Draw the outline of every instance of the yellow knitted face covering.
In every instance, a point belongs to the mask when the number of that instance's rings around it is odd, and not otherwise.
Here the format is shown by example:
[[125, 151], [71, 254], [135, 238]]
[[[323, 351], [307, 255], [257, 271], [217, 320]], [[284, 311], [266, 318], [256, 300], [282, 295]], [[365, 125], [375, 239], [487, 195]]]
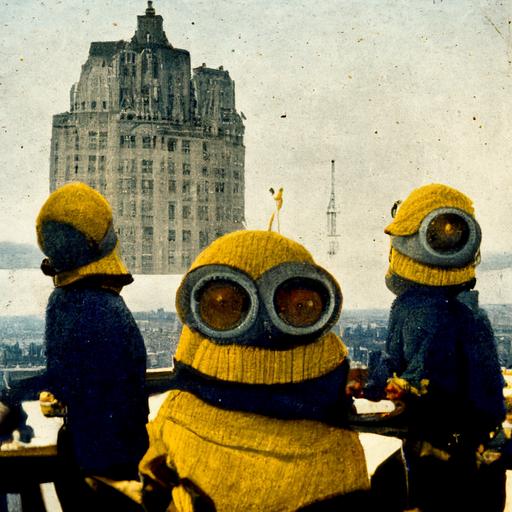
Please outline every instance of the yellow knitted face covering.
[[[250, 346], [234, 343], [222, 345], [185, 326], [182, 332], [175, 358], [205, 375], [227, 381], [249, 384], [270, 384], [298, 382], [324, 375], [340, 365], [347, 355], [347, 349], [333, 333], [328, 333], [310, 343], [293, 347], [286, 350], [276, 350]], [[226, 265], [241, 270], [254, 279], [258, 278], [266, 271], [280, 264], [288, 262], [303, 262], [313, 264], [313, 259], [308, 251], [300, 245], [274, 232], [262, 231], [242, 231], [229, 234], [217, 240], [197, 257], [190, 270], [209, 265]], [[177, 302], [177, 309], [183, 319], [183, 314]]]

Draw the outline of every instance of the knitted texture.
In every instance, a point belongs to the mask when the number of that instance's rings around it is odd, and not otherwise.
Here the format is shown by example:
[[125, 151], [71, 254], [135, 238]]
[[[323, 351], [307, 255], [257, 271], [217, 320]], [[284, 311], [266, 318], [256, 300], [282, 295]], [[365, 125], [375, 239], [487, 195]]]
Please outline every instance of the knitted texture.
[[415, 261], [392, 248], [391, 251], [388, 273], [392, 273], [419, 284], [434, 286], [448, 286], [461, 284], [469, 281], [475, 277], [475, 266], [473, 263], [465, 267], [459, 268], [445, 268], [429, 266]]
[[192, 331], [185, 325], [182, 332], [175, 358], [208, 376], [231, 382], [236, 382], [248, 384], [273, 384], [294, 383], [322, 376], [338, 367], [348, 354], [347, 348], [335, 334], [331, 332], [309, 344], [296, 346], [287, 350], [270, 350], [257, 347], [237, 345], [220, 345], [202, 337], [199, 333]]
[[[221, 410], [206, 404], [189, 393], [173, 390], [162, 406], [156, 419], [148, 425], [150, 448], [140, 465], [141, 472], [166, 485], [152, 461], [171, 457], [181, 479], [188, 479], [214, 500], [217, 512], [255, 510], [294, 511], [303, 506], [331, 497], [369, 488], [364, 452], [354, 432], [307, 420], [287, 421], [252, 414]], [[187, 498], [177, 504], [185, 505], [182, 510], [188, 510]]]
[[[38, 243], [43, 252], [47, 254], [52, 244], [58, 242], [62, 245], [62, 240], [44, 239], [43, 228], [46, 223], [53, 222], [64, 225], [70, 226], [80, 233], [84, 235], [91, 244], [99, 244], [107, 232], [112, 222], [112, 210], [107, 200], [100, 193], [83, 183], [77, 182], [64, 185], [52, 193], [42, 207], [36, 221], [36, 227]], [[85, 277], [97, 275], [122, 276], [130, 276], [129, 272], [118, 254], [119, 248], [117, 243], [115, 248], [108, 254], [102, 258], [74, 269], [60, 272], [54, 277], [54, 284], [58, 287], [65, 286]]]
[[[287, 349], [280, 344], [280, 350], [236, 343], [218, 344], [184, 325], [176, 353], [177, 367], [175, 378], [187, 378], [187, 367], [192, 373], [188, 377], [190, 385], [172, 389], [157, 416], [148, 426], [151, 446], [138, 468], [144, 476], [166, 488], [172, 487], [173, 505], [178, 512], [190, 511], [190, 500], [184, 482], [190, 482], [213, 502], [217, 511], [294, 511], [303, 506], [358, 490], [368, 490], [369, 484], [363, 449], [356, 433], [341, 427], [341, 420], [330, 423], [324, 417], [341, 418], [348, 407], [345, 397], [347, 348], [332, 332], [301, 345], [291, 344]], [[315, 262], [309, 252], [302, 246], [274, 232], [258, 231], [240, 231], [221, 237], [199, 255], [190, 269], [216, 264], [227, 265], [245, 272], [254, 280], [273, 267], [286, 262]], [[329, 381], [329, 391], [319, 399], [311, 391], [320, 388]], [[169, 481], [168, 469], [178, 474], [178, 483]], [[280, 414], [283, 406], [287, 407], [285, 417]], [[250, 402], [250, 409], [240, 404]]]
[[192, 264], [190, 270], [205, 265], [220, 264], [234, 267], [245, 272], [254, 279], [258, 279], [264, 272], [281, 263], [288, 262], [303, 262], [314, 263], [312, 256], [303, 246], [274, 232], [262, 231], [237, 231], [226, 235], [216, 240], [201, 253]]
[[430, 184], [414, 190], [400, 206], [394, 219], [385, 229], [385, 233], [394, 236], [404, 236], [411, 235], [417, 232], [423, 219], [432, 211], [438, 208], [447, 207], [451, 207], [460, 209], [474, 217], [474, 211], [471, 199], [457, 190], [442, 184]]

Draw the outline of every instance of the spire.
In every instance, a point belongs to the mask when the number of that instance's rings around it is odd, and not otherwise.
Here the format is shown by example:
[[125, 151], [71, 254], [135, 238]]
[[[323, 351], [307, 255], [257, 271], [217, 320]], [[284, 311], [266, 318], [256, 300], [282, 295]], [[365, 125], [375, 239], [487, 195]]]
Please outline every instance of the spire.
[[329, 244], [328, 253], [331, 256], [335, 255], [338, 250], [338, 235], [336, 231], [336, 218], [337, 214], [335, 196], [335, 161], [331, 159], [331, 191], [329, 203], [327, 209], [327, 227]]
[[148, 4], [147, 8], [145, 12], [146, 16], [155, 16], [156, 13], [154, 8], [153, 6], [153, 2], [150, 0], [148, 0]]
[[336, 213], [335, 198], [335, 160], [331, 160], [331, 190], [330, 199], [327, 211], [329, 213]]

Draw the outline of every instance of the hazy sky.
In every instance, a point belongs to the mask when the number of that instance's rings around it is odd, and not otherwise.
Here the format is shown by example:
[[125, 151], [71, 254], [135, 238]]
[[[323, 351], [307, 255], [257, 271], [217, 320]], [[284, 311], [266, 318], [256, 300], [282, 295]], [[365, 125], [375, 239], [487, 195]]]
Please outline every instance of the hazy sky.
[[[246, 215], [248, 228], [265, 229], [273, 204], [268, 187], [285, 187], [282, 234], [301, 241], [339, 277], [348, 307], [386, 306], [392, 298], [383, 285], [389, 242], [383, 232], [394, 200], [405, 197], [411, 189], [429, 182], [443, 182], [461, 189], [473, 199], [483, 231], [483, 253], [512, 251], [511, 221], [512, 149], [512, 2], [465, 0], [273, 0], [228, 1], [212, 0], [155, 0], [154, 7], [164, 18], [164, 27], [172, 45], [191, 51], [192, 65], [224, 66], [236, 82], [237, 108], [246, 115]], [[2, 180], [0, 186], [0, 240], [34, 243], [34, 219], [48, 192], [49, 147], [52, 114], [68, 110], [70, 86], [77, 81], [91, 41], [130, 39], [136, 27], [136, 15], [144, 12], [147, 2], [138, 0], [23, 2], [2, 1], [0, 17], [2, 26], [0, 95]], [[325, 232], [331, 158], [337, 161], [336, 191], [339, 210], [340, 253], [331, 261], [326, 256]], [[497, 273], [482, 279], [483, 288], [496, 291], [496, 297], [512, 297], [507, 281]]]

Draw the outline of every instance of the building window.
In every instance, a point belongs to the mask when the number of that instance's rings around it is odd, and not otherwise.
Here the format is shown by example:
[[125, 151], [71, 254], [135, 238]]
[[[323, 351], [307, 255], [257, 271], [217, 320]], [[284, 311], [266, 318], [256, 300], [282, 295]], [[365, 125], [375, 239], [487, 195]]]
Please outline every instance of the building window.
[[208, 232], [204, 231], [200, 231], [199, 234], [199, 242], [200, 248], [203, 248], [207, 246], [208, 244]]
[[168, 139], [167, 144], [167, 150], [170, 152], [174, 152], [176, 149], [176, 139]]
[[142, 257], [142, 271], [145, 272], [151, 272], [153, 269], [152, 259], [152, 255], [150, 254], [143, 254]]
[[94, 110], [96, 109], [97, 102], [96, 101], [92, 101], [91, 104], [91, 109]]
[[182, 255], [182, 266], [187, 268], [190, 266], [191, 262], [191, 257], [189, 254], [185, 253], [183, 254]]
[[153, 236], [153, 227], [149, 226], [145, 226], [144, 228], [143, 226], [143, 239], [148, 240], [152, 240]]
[[183, 140], [182, 143], [182, 153], [189, 154], [190, 152], [190, 141], [186, 140]]
[[102, 106], [103, 110], [106, 110], [107, 108], [107, 101], [102, 101]]
[[153, 161], [151, 160], [142, 160], [142, 164], [141, 169], [142, 174], [148, 174], [152, 175], [153, 173]]
[[171, 175], [175, 175], [175, 165], [173, 161], [169, 160], [168, 163], [168, 174]]
[[107, 147], [107, 143], [108, 133], [106, 132], [100, 132], [99, 135], [99, 149], [106, 149]]
[[151, 136], [143, 136], [142, 139], [142, 145], [143, 149], [151, 149], [152, 145], [152, 140]]
[[221, 178], [225, 178], [226, 174], [225, 169], [221, 168], [216, 168], [215, 170], [214, 168], [214, 173], [215, 177]]
[[91, 174], [95, 173], [96, 169], [96, 155], [89, 155], [88, 160], [88, 173]]
[[176, 257], [175, 259], [175, 254], [174, 252], [170, 252], [168, 255], [168, 261], [169, 265], [174, 265], [175, 263]]
[[66, 157], [66, 161], [65, 176], [67, 181], [69, 181], [71, 178], [71, 159], [70, 155], [67, 155]]
[[208, 175], [208, 168], [206, 167], [202, 167], [202, 175], [203, 177], [207, 177]]
[[175, 203], [169, 203], [168, 206], [168, 219], [174, 221], [175, 219], [175, 215], [176, 207]]
[[183, 171], [183, 175], [189, 176], [191, 173], [191, 167], [189, 163], [183, 163], [182, 166]]
[[100, 155], [99, 158], [99, 169], [98, 169], [100, 174], [104, 175], [105, 171], [105, 166], [106, 158], [104, 155]]
[[238, 170], [234, 170], [233, 173], [233, 177], [235, 180], [239, 180], [240, 178], [240, 172]]
[[216, 211], [216, 221], [218, 221], [219, 222], [224, 220], [224, 210], [223, 206], [217, 206]]
[[182, 233], [182, 242], [186, 243], [190, 243], [191, 241], [191, 231], [189, 230], [183, 230]]
[[186, 195], [190, 195], [191, 191], [191, 188], [190, 181], [187, 180], [182, 183], [182, 194]]
[[121, 147], [131, 148], [132, 149], [136, 147], [136, 136], [134, 135], [121, 135], [120, 138], [120, 143]]
[[240, 191], [239, 183], [234, 183], [233, 186], [233, 192], [234, 194], [238, 194]]
[[169, 230], [168, 233], [168, 241], [171, 242], [175, 242], [176, 240], [176, 231], [174, 230]]
[[168, 187], [169, 194], [170, 193], [176, 193], [176, 181], [174, 180], [169, 180]]
[[198, 216], [199, 220], [206, 221], [208, 221], [208, 206], [198, 206]]
[[152, 199], [142, 199], [141, 204], [141, 213], [143, 217], [146, 216], [151, 216], [152, 218], [153, 212], [153, 203]]
[[142, 179], [141, 186], [142, 184], [142, 192], [151, 195], [153, 192], [153, 180], [151, 179]]
[[182, 216], [185, 221], [191, 217], [191, 207], [188, 205], [184, 205], [182, 208]]
[[215, 192], [218, 193], [224, 193], [224, 182], [216, 182], [215, 185]]
[[75, 136], [75, 142], [74, 146], [77, 151], [80, 149], [79, 136], [77, 133]]

